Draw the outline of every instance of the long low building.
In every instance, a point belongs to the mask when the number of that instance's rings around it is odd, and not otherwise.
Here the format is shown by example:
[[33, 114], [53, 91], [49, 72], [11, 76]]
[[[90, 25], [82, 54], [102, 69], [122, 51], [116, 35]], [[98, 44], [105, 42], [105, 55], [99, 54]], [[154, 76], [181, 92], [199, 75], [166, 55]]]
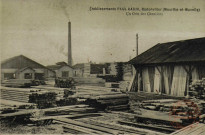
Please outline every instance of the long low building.
[[6, 60], [1, 63], [1, 80], [12, 79], [37, 79], [41, 80], [46, 78], [55, 77], [55, 72], [40, 64], [25, 56], [21, 55], [20, 55], [18, 56], [17, 56], [10, 58]]
[[188, 95], [189, 87], [190, 83], [196, 80], [200, 79], [205, 78], [205, 38], [196, 38], [198, 39], [193, 39], [166, 43], [158, 44], [131, 60], [128, 62], [135, 67], [136, 71], [135, 77], [132, 81], [132, 84], [130, 88], [131, 91], [140, 91], [160, 93], [164, 93], [169, 95], [178, 96], [184, 96]]

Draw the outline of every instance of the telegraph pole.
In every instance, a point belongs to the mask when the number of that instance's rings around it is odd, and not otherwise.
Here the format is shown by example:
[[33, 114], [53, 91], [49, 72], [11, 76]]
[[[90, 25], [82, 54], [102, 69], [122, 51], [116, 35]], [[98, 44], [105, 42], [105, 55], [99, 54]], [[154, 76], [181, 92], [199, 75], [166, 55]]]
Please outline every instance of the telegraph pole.
[[136, 56], [138, 56], [138, 32], [136, 35]]

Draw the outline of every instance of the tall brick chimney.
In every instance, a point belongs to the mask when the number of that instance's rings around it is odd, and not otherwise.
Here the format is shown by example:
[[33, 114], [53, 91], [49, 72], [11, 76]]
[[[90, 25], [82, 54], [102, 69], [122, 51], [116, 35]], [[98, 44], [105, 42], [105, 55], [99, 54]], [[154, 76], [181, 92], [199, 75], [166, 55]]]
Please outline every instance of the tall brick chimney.
[[68, 25], [68, 65], [72, 66], [72, 54], [71, 41], [71, 23], [69, 20]]

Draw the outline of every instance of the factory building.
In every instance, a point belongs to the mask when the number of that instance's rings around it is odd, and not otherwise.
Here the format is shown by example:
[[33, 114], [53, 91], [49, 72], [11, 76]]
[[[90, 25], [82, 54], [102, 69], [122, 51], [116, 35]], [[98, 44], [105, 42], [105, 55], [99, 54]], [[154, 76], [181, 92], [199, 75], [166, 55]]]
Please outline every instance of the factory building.
[[55, 77], [55, 72], [38, 63], [31, 59], [25, 56], [21, 55], [17, 56], [10, 58], [6, 60], [1, 63], [1, 80], [12, 79], [36, 79], [41, 80], [52, 77]]

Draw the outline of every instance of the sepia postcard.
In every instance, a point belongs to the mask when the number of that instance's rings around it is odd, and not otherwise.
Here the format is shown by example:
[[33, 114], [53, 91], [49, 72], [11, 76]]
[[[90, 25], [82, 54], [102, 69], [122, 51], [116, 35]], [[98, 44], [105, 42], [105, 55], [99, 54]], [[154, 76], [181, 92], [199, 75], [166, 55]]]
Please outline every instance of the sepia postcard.
[[1, 14], [0, 18], [1, 30], [0, 59], [1, 63], [0, 106], [0, 134], [120, 134], [153, 135], [205, 135], [205, 0], [199, 0], [0, 0]]

